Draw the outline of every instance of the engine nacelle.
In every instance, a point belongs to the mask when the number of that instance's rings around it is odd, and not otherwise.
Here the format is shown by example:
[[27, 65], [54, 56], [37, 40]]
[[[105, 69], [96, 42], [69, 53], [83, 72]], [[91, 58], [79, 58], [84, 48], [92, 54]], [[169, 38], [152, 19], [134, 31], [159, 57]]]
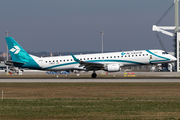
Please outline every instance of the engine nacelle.
[[111, 64], [107, 65], [104, 69], [105, 71], [112, 72], [116, 72], [120, 71], [120, 65], [118, 64]]

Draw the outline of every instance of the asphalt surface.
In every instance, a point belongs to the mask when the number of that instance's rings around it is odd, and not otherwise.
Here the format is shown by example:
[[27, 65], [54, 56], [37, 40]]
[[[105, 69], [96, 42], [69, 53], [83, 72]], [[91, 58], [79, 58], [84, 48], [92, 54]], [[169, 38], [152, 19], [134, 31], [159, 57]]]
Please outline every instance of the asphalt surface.
[[180, 82], [180, 79], [0, 79], [0, 82], [38, 82], [36, 83], [43, 82], [59, 82], [57, 83], [63, 82], [61, 83], [66, 82]]

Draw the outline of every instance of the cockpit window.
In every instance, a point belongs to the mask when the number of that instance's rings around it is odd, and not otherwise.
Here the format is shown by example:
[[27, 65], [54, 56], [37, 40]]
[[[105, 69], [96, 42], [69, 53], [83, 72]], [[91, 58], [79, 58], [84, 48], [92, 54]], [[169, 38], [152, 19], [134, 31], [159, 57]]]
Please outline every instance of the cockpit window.
[[169, 54], [166, 52], [162, 52], [162, 54]]

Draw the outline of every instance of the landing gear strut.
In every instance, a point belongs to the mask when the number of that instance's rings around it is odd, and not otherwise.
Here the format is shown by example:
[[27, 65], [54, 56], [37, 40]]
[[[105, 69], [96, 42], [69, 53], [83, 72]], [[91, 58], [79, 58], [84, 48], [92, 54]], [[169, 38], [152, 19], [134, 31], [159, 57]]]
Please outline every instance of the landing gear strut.
[[96, 71], [94, 71], [91, 76], [92, 78], [96, 78], [97, 76], [98, 75], [94, 72]]

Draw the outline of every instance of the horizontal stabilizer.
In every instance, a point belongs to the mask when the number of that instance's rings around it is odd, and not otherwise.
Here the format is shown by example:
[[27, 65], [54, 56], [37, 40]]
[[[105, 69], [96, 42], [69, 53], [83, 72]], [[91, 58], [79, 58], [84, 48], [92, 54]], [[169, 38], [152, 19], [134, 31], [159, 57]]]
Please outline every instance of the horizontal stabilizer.
[[17, 64], [24, 65], [25, 63], [18, 62], [12, 61], [8, 61], [4, 64], [9, 65]]

